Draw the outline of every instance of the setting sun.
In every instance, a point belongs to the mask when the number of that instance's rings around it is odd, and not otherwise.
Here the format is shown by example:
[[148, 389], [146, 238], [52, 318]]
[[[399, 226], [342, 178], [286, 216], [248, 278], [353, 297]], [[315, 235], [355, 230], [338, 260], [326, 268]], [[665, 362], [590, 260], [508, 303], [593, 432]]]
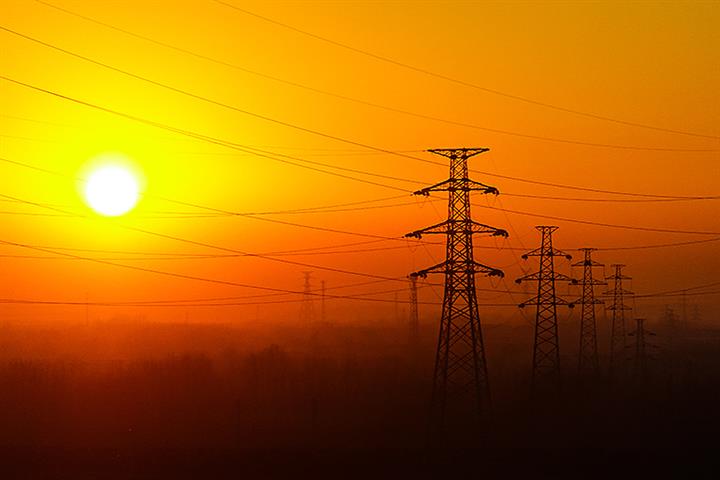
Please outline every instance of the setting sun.
[[720, 0], [405, 1], [391, 0], [0, 0], [0, 478], [132, 479], [267, 478], [348, 476], [416, 480], [464, 475], [507, 478], [601, 476], [606, 480], [667, 477], [669, 472], [714, 471], [720, 441]]
[[85, 199], [89, 206], [96, 212], [106, 216], [117, 216], [125, 214], [135, 206], [139, 197], [139, 184], [134, 175], [127, 169], [118, 165], [108, 165], [96, 169], [89, 175], [84, 190]]

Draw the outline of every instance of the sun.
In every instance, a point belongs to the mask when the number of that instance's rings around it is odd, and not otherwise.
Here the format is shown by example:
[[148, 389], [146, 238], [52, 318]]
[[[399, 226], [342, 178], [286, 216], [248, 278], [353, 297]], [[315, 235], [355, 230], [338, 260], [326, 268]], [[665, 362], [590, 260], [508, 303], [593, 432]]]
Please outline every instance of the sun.
[[91, 171], [86, 180], [83, 193], [86, 201], [91, 208], [98, 213], [105, 216], [119, 216], [128, 212], [137, 204], [140, 193], [139, 181], [128, 168], [120, 165], [103, 165]]

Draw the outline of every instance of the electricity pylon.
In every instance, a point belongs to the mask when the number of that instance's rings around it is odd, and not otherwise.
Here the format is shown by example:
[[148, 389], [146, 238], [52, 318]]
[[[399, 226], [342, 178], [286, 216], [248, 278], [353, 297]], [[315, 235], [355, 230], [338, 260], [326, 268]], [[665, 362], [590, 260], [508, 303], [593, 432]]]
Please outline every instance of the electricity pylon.
[[438, 441], [451, 424], [466, 425], [475, 423], [489, 407], [490, 397], [484, 348], [475, 287], [475, 275], [480, 272], [490, 276], [503, 276], [503, 271], [475, 262], [473, 255], [473, 235], [484, 234], [507, 237], [507, 231], [476, 222], [471, 219], [470, 202], [470, 191], [476, 191], [486, 194], [500, 194], [496, 188], [468, 179], [468, 158], [490, 150], [486, 148], [459, 148], [455, 149], [433, 149], [428, 152], [446, 157], [450, 160], [450, 174], [448, 179], [417, 191], [413, 194], [428, 196], [431, 192], [448, 191], [448, 218], [441, 223], [409, 233], [406, 237], [420, 238], [428, 233], [446, 235], [446, 259], [440, 264], [412, 273], [412, 277], [425, 277], [431, 273], [441, 273], [445, 276], [444, 294], [434, 371], [431, 404], [430, 433], [432, 442]]
[[531, 384], [531, 391], [534, 393], [540, 390], [553, 391], [559, 390], [561, 377], [560, 368], [559, 343], [557, 321], [557, 305], [566, 305], [571, 308], [575, 305], [556, 295], [555, 281], [577, 282], [568, 276], [554, 271], [554, 260], [555, 256], [562, 256], [569, 260], [572, 256], [552, 247], [552, 233], [559, 228], [555, 226], [535, 226], [541, 233], [541, 247], [522, 255], [521, 259], [526, 260], [531, 256], [539, 256], [539, 271], [517, 278], [516, 283], [520, 284], [524, 281], [538, 281], [537, 295], [518, 305], [521, 309], [528, 305], [537, 305], [536, 313]]
[[327, 321], [326, 316], [326, 297], [325, 293], [326, 291], [325, 284], [325, 280], [321, 280], [321, 321], [324, 325]]
[[595, 285], [608, 285], [605, 281], [593, 279], [593, 267], [602, 267], [602, 264], [592, 260], [591, 255], [595, 248], [581, 248], [580, 251], [584, 252], [584, 261], [577, 262], [572, 266], [583, 266], [582, 297], [573, 303], [581, 305], [581, 317], [578, 368], [579, 375], [597, 375], [599, 371], [599, 366], [597, 340], [597, 333], [595, 313], [595, 305], [604, 303], [603, 299], [595, 299], [594, 289]]
[[301, 322], [305, 325], [313, 323], [315, 314], [310, 278], [312, 272], [308, 271], [303, 272], [304, 278], [304, 286], [302, 304], [301, 302], [300, 318]]
[[654, 336], [657, 334], [645, 329], [644, 324], [645, 319], [637, 318], [636, 321], [636, 330], [627, 335], [635, 337], [635, 354], [633, 360], [633, 376], [637, 383], [645, 382], [647, 379], [647, 362], [648, 358], [647, 351], [647, 347], [656, 347], [647, 341], [646, 336]]
[[693, 325], [696, 328], [701, 321], [701, 319], [702, 319], [699, 306], [695, 304], [692, 309], [692, 315], [690, 321]]
[[612, 317], [610, 347], [609, 369], [611, 377], [615, 374], [618, 366], [622, 366], [625, 353], [626, 341], [625, 311], [632, 309], [624, 303], [624, 295], [632, 294], [632, 292], [623, 288], [623, 280], [628, 280], [631, 278], [622, 274], [622, 268], [626, 266], [622, 264], [613, 264], [615, 271], [614, 275], [605, 278], [608, 280], [614, 280], [613, 289], [605, 293], [612, 296], [612, 303], [606, 308], [612, 311]]
[[408, 324], [409, 342], [412, 348], [417, 345], [419, 334], [419, 315], [418, 308], [417, 285], [417, 276], [409, 275], [410, 291], [410, 310]]

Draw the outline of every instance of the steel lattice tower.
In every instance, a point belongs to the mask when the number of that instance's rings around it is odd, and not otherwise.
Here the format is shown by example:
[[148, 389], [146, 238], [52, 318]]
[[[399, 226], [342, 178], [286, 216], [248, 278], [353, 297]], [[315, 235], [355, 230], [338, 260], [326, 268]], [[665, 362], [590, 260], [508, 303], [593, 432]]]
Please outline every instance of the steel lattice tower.
[[437, 441], [449, 426], [469, 425], [480, 419], [489, 406], [490, 396], [485, 355], [475, 287], [475, 274], [480, 273], [503, 276], [503, 272], [476, 262], [473, 255], [473, 235], [480, 234], [508, 237], [507, 231], [476, 222], [471, 219], [470, 202], [470, 191], [478, 191], [484, 194], [499, 194], [496, 188], [469, 179], [467, 162], [469, 158], [487, 151], [487, 148], [460, 148], [456, 149], [433, 149], [428, 152], [446, 157], [450, 160], [450, 175], [448, 179], [413, 193], [426, 196], [433, 192], [448, 191], [448, 218], [441, 223], [409, 233], [406, 237], [420, 238], [428, 233], [446, 235], [446, 259], [440, 264], [412, 273], [412, 277], [425, 277], [430, 273], [440, 273], [445, 275], [444, 294], [433, 380], [430, 426], [431, 441]]
[[647, 378], [647, 362], [648, 358], [647, 351], [647, 347], [655, 347], [646, 340], [646, 336], [656, 336], [653, 332], [646, 330], [644, 326], [645, 319], [637, 318], [636, 321], [636, 330], [627, 335], [635, 337], [635, 354], [633, 360], [633, 376], [637, 382], [644, 382]]
[[527, 305], [537, 305], [536, 314], [531, 385], [531, 390], [535, 392], [541, 389], [557, 390], [560, 386], [560, 368], [559, 343], [557, 321], [557, 305], [566, 305], [572, 308], [573, 304], [557, 296], [555, 285], [556, 281], [566, 281], [575, 283], [575, 281], [566, 275], [556, 272], [554, 266], [554, 258], [560, 255], [570, 260], [572, 256], [552, 247], [552, 233], [559, 228], [555, 226], [535, 226], [541, 233], [541, 247], [522, 255], [522, 259], [526, 260], [531, 256], [539, 256], [539, 271], [521, 277], [516, 280], [518, 284], [524, 281], [538, 281], [538, 288], [536, 296], [520, 304], [519, 308], [523, 308]]
[[410, 310], [408, 322], [408, 327], [409, 341], [410, 345], [414, 347], [417, 343], [419, 335], [419, 316], [418, 307], [417, 284], [417, 276], [409, 275], [410, 291]]
[[304, 282], [303, 299], [301, 304], [300, 317], [301, 321], [307, 324], [313, 323], [315, 314], [312, 290], [311, 287], [310, 277], [312, 272], [308, 271], [303, 272], [304, 278]]
[[321, 321], [324, 325], [327, 321], [326, 316], [326, 303], [325, 305], [326, 297], [325, 293], [326, 291], [325, 284], [325, 280], [321, 280]]
[[597, 249], [591, 248], [581, 248], [580, 251], [584, 252], [584, 257], [583, 261], [573, 264], [573, 266], [583, 266], [582, 295], [575, 303], [582, 305], [581, 312], [580, 339], [579, 347], [578, 372], [581, 375], [594, 374], [599, 374], [599, 366], [597, 340], [597, 333], [595, 313], [595, 305], [604, 303], [603, 300], [595, 298], [594, 289], [595, 285], [607, 285], [607, 282], [593, 279], [593, 267], [602, 267], [603, 264], [593, 261], [590, 254]]
[[612, 303], [606, 308], [612, 311], [611, 338], [609, 368], [612, 376], [619, 365], [622, 365], [625, 353], [626, 341], [625, 311], [632, 309], [624, 303], [624, 295], [633, 293], [623, 288], [623, 280], [628, 280], [631, 278], [622, 274], [622, 268], [626, 266], [622, 264], [613, 264], [615, 271], [614, 275], [607, 277], [606, 280], [613, 280], [613, 289], [605, 293], [612, 296]]

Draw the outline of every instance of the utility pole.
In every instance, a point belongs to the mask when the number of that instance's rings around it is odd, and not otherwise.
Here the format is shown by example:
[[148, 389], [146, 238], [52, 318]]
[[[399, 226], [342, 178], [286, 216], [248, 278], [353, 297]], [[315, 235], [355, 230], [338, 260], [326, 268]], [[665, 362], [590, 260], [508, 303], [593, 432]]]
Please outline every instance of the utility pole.
[[303, 272], [304, 278], [304, 282], [303, 299], [301, 304], [300, 317], [301, 322], [305, 325], [312, 324], [314, 320], [315, 313], [310, 278], [312, 272], [308, 271]]
[[612, 317], [610, 347], [609, 370], [611, 376], [615, 375], [618, 366], [622, 366], [625, 354], [626, 342], [625, 310], [631, 310], [631, 308], [624, 304], [624, 295], [630, 295], [632, 292], [623, 288], [623, 280], [629, 280], [631, 277], [623, 275], [622, 270], [625, 265], [621, 264], [613, 264], [615, 271], [614, 275], [605, 278], [608, 280], [614, 280], [613, 289], [605, 293], [612, 296], [612, 303], [606, 308], [612, 311]]
[[[425, 277], [431, 273], [444, 274], [444, 295], [434, 370], [431, 403], [430, 430], [431, 442], [448, 440], [444, 435], [451, 425], [458, 428], [475, 426], [489, 408], [490, 396], [484, 347], [475, 286], [475, 274], [481, 273], [491, 276], [504, 276], [503, 272], [476, 262], [473, 255], [473, 235], [480, 234], [507, 237], [507, 231], [473, 221], [471, 217], [470, 192], [475, 191], [485, 194], [500, 194], [496, 188], [469, 179], [467, 162], [469, 158], [490, 150], [486, 148], [458, 148], [454, 149], [433, 149], [428, 152], [446, 157], [450, 160], [449, 178], [437, 184], [418, 190], [413, 194], [427, 196], [432, 192], [448, 191], [448, 218], [441, 223], [409, 233], [406, 237], [420, 238], [428, 234], [438, 234], [446, 236], [446, 259], [438, 265], [412, 273], [411, 277]], [[477, 431], [472, 431], [473, 437], [477, 438]]]
[[595, 299], [594, 285], [608, 285], [605, 281], [593, 279], [593, 267], [602, 267], [603, 264], [593, 261], [590, 254], [597, 249], [591, 248], [578, 249], [584, 253], [584, 260], [573, 264], [573, 266], [583, 266], [582, 295], [575, 303], [581, 304], [581, 317], [578, 365], [578, 372], [579, 376], [588, 375], [598, 375], [599, 367], [595, 310], [595, 305], [604, 303], [602, 299]]
[[409, 275], [410, 293], [410, 310], [408, 326], [409, 334], [409, 341], [411, 348], [415, 348], [417, 346], [419, 334], [419, 314], [418, 307], [417, 284], [417, 276]]
[[561, 379], [558, 330], [557, 321], [557, 305], [566, 305], [572, 309], [573, 304], [557, 296], [555, 284], [558, 281], [577, 282], [568, 276], [555, 271], [554, 260], [555, 256], [562, 256], [571, 261], [572, 256], [552, 247], [552, 233], [557, 230], [558, 226], [535, 226], [537, 230], [541, 232], [541, 247], [524, 254], [521, 258], [526, 261], [530, 256], [539, 256], [539, 268], [537, 272], [526, 275], [517, 279], [516, 283], [520, 284], [524, 281], [536, 281], [538, 285], [537, 295], [518, 305], [521, 309], [528, 305], [536, 305], [536, 313], [531, 384], [531, 390], [533, 394], [541, 390], [549, 392], [555, 392], [559, 391]]

